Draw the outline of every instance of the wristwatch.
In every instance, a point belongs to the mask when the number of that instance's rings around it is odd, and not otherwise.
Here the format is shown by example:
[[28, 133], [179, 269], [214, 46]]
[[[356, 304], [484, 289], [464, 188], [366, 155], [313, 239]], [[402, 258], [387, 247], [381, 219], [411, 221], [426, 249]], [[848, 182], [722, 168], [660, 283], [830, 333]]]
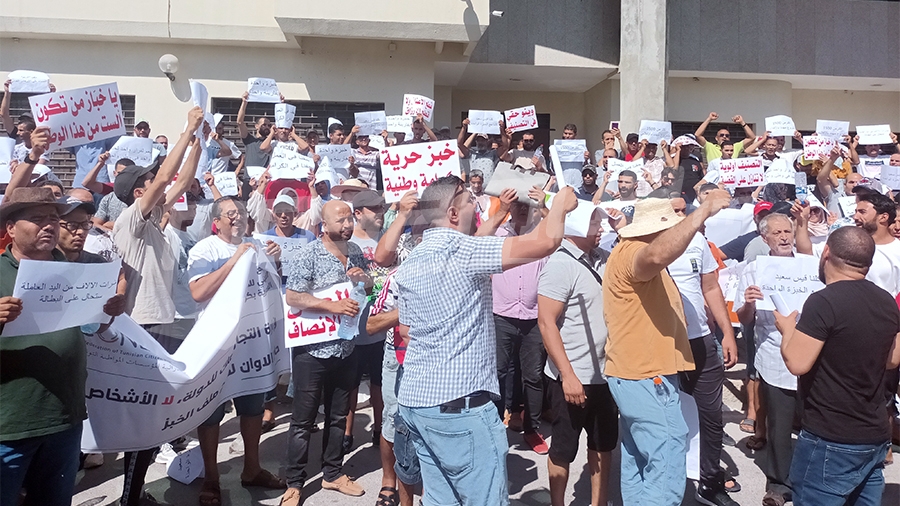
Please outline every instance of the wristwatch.
[[24, 159], [24, 163], [29, 164], [35, 165], [39, 164], [39, 160], [40, 159], [36, 160], [30, 158], [30, 152]]

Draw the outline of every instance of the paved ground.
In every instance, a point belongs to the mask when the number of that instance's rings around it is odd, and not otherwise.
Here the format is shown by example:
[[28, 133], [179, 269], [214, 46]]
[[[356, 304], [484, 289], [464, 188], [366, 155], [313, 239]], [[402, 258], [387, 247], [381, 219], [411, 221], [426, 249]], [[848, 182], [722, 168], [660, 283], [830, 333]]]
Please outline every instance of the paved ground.
[[[381, 474], [378, 452], [371, 444], [371, 407], [356, 414], [355, 448], [345, 461], [345, 470], [365, 488], [366, 496], [351, 498], [332, 491], [321, 490], [321, 475], [315, 453], [311, 454], [310, 478], [304, 490], [307, 506], [332, 505], [373, 505], [380, 487]], [[726, 447], [722, 463], [738, 478], [743, 490], [731, 496], [742, 505], [759, 505], [764, 492], [765, 478], [756, 463], [758, 457], [743, 446], [746, 434], [739, 431], [740, 403], [737, 398], [743, 369], [740, 365], [734, 370], [728, 372], [729, 382], [726, 386], [726, 432], [738, 442], [737, 447]], [[508, 470], [512, 503], [518, 506], [549, 505], [546, 456], [539, 456], [528, 450], [519, 434], [508, 432], [510, 447]], [[278, 505], [280, 494], [275, 491], [248, 490], [240, 487], [241, 457], [228, 451], [238, 434], [238, 422], [231, 413], [222, 426], [223, 439], [219, 447], [219, 468], [222, 475], [223, 505]], [[122, 487], [122, 455], [107, 454], [105, 466], [79, 473], [73, 506], [103, 506], [116, 504]], [[148, 474], [147, 488], [156, 498], [177, 506], [196, 506], [202, 479], [187, 486], [165, 477], [165, 466], [154, 463]], [[287, 405], [280, 405], [278, 413], [278, 426], [263, 437], [260, 449], [264, 468], [283, 474], [286, 449], [286, 433], [290, 416]], [[588, 506], [590, 502], [590, 486], [586, 466], [586, 453], [582, 452], [571, 468], [568, 504], [576, 506]], [[882, 504], [888, 506], [900, 505], [900, 463], [885, 468], [887, 485]], [[612, 504], [619, 505], [618, 475], [619, 455], [616, 451], [610, 480]], [[693, 506], [699, 504], [693, 499], [694, 483], [688, 482], [684, 505]], [[321, 430], [312, 436], [312, 449], [321, 448]]]

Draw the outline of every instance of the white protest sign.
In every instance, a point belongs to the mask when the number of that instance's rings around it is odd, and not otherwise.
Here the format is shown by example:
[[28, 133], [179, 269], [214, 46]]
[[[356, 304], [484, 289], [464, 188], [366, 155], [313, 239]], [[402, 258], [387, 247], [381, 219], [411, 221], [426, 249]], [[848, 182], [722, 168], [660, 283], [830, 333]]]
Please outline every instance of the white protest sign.
[[838, 200], [843, 216], [847, 218], [852, 218], [855, 213], [857, 205], [856, 197], [854, 194], [849, 196], [839, 197]]
[[743, 270], [746, 265], [744, 261], [725, 268], [718, 271], [718, 281], [726, 302], [734, 302]]
[[214, 174], [214, 182], [216, 187], [222, 196], [238, 196], [238, 190], [237, 179], [234, 172], [225, 172], [223, 173]]
[[611, 191], [617, 193], [618, 191], [618, 177], [621, 172], [625, 170], [629, 170], [635, 173], [636, 178], [640, 179], [642, 173], [643, 163], [643, 159], [639, 159], [628, 162], [615, 158], [609, 158], [607, 161], [607, 171], [610, 172], [610, 176], [609, 181], [605, 190]]
[[344, 173], [338, 174], [331, 166], [329, 158], [327, 157], [321, 157], [318, 168], [315, 173], [315, 178], [314, 185], [324, 181], [329, 183], [329, 190], [338, 185], [348, 178], [348, 174]]
[[766, 184], [775, 183], [787, 184], [794, 185], [796, 180], [796, 171], [791, 163], [784, 159], [780, 158], [772, 162], [765, 174], [766, 180]]
[[880, 180], [882, 184], [894, 190], [900, 190], [900, 166], [883, 165], [881, 169]]
[[1, 335], [5, 337], [47, 333], [91, 323], [107, 323], [111, 317], [103, 312], [103, 306], [115, 295], [121, 261], [97, 264], [87, 264], [64, 262], [21, 260], [12, 295], [22, 300], [23, 307], [29, 308], [14, 320], [5, 324]]
[[[793, 257], [760, 256], [756, 258], [757, 266], [757, 283], [761, 290], [766, 301], [771, 302], [770, 297], [779, 296], [785, 302], [788, 312], [801, 311], [803, 305], [810, 294], [824, 287], [818, 276], [819, 270], [819, 259], [813, 256], [799, 254]], [[773, 310], [771, 307], [761, 307], [758, 300], [757, 309]], [[764, 306], [770, 305], [766, 302]]]
[[9, 88], [10, 92], [15, 93], [19, 92], [24, 93], [45, 93], [50, 92], [50, 79], [48, 75], [42, 72], [26, 70], [18, 70], [10, 72], [7, 78], [11, 81]]
[[431, 122], [435, 101], [425, 96], [412, 94], [405, 94], [403, 100], [402, 115], [417, 117], [420, 113], [426, 122]]
[[777, 137], [782, 136], [793, 136], [796, 130], [795, 125], [791, 117], [784, 115], [778, 115], [765, 118], [765, 127], [771, 136]]
[[233, 397], [269, 391], [275, 386], [279, 374], [290, 369], [290, 359], [283, 341], [284, 312], [280, 276], [273, 270], [271, 262], [257, 262], [257, 253], [251, 249], [240, 258], [175, 354], [168, 354], [157, 341], [126, 315], [118, 316], [104, 333], [85, 335], [88, 374], [85, 395], [90, 418], [84, 424], [82, 447], [85, 452], [135, 451], [158, 446], [188, 433], [209, 417], [222, 402]]
[[248, 79], [248, 102], [269, 103], [281, 103], [281, 95], [276, 82], [274, 79], [264, 78], [252, 77]]
[[110, 155], [106, 165], [111, 181], [114, 181], [114, 170], [117, 163], [120, 159], [129, 159], [133, 161], [135, 165], [144, 166], [148, 166], [156, 159], [153, 155], [153, 140], [148, 138], [144, 138], [129, 136], [124, 136], [119, 138], [113, 147], [109, 151]]
[[387, 119], [384, 111], [371, 111], [369, 112], [360, 112], [354, 113], [354, 122], [359, 127], [359, 131], [357, 135], [372, 136], [379, 136], [383, 130], [387, 130]]
[[332, 167], [345, 170], [349, 168], [350, 163], [349, 158], [352, 154], [352, 147], [348, 144], [329, 144], [325, 145], [321, 144], [316, 146], [316, 153], [321, 157], [327, 157], [329, 160]]
[[817, 119], [816, 126], [816, 133], [820, 136], [826, 137], [834, 140], [840, 142], [849, 131], [849, 121], [838, 121]]
[[837, 142], [834, 138], [821, 135], [803, 136], [803, 157], [807, 160], [818, 160], [823, 156], [829, 156], [831, 151], [837, 144]]
[[273, 241], [281, 247], [281, 260], [282, 264], [286, 264], [295, 258], [300, 249], [309, 242], [306, 238], [296, 238], [254, 233], [252, 238], [259, 240], [263, 245], [269, 241]]
[[296, 107], [290, 104], [282, 103], [275, 104], [275, 127], [280, 128], [292, 128], [294, 118], [295, 117]]
[[331, 125], [336, 124], [343, 125], [343, 123], [339, 120], [333, 117], [329, 117], [327, 123], [326, 132], [329, 128], [330, 130]]
[[556, 183], [559, 188], [562, 188], [566, 186], [570, 186], [565, 179], [562, 164], [558, 156], [557, 146], [551, 145], [549, 148], [549, 153], [554, 171], [554, 174], [556, 178]]
[[407, 135], [411, 135], [411, 127], [415, 118], [412, 116], [396, 115], [386, 116], [387, 131], [392, 133], [395, 132], [400, 132], [407, 133]]
[[369, 141], [369, 146], [374, 149], [379, 150], [385, 148], [386, 146], [384, 138], [380, 135], [371, 135]]
[[583, 154], [587, 151], [586, 140], [582, 139], [558, 139], [553, 142], [560, 161], [562, 162], [584, 163], [585, 159]]
[[[605, 210], [595, 205], [590, 201], [578, 199], [578, 206], [574, 210], [567, 213], [565, 220], [565, 234], [580, 237], [587, 237], [591, 218], [596, 210], [603, 221], [609, 217]], [[552, 208], [553, 202], [556, 196], [556, 193], [547, 193], [545, 199], [545, 203], [548, 209]]]
[[302, 155], [291, 147], [286, 147], [279, 145], [274, 148], [270, 159], [269, 174], [272, 180], [283, 179], [294, 179], [299, 180], [306, 179], [311, 171], [315, 170], [315, 163], [312, 158]]
[[890, 125], [885, 124], [883, 125], [877, 125], [857, 126], [856, 130], [860, 145], [889, 144], [893, 142], [890, 136]]
[[0, 137], [0, 184], [4, 184], [9, 183], [11, 176], [10, 163], [13, 159], [13, 153], [15, 145], [15, 139], [8, 137]]
[[166, 472], [167, 476], [185, 485], [189, 485], [196, 479], [204, 476], [204, 464], [201, 449], [198, 445], [179, 454], [166, 465]]
[[50, 140], [49, 151], [61, 148], [85, 144], [98, 140], [125, 135], [126, 131], [116, 82], [107, 84], [39, 95], [29, 97], [30, 108], [37, 127], [50, 127]]
[[538, 122], [535, 107], [532, 105], [509, 110], [503, 112], [506, 120], [506, 127], [514, 133], [521, 131], [533, 129], [538, 127]]
[[[324, 313], [298, 309], [290, 307], [285, 303], [286, 310], [285, 341], [285, 346], [289, 348], [330, 341], [339, 339], [337, 332], [340, 326], [343, 316], [338, 314]], [[315, 297], [332, 301], [338, 301], [349, 297], [349, 293], [352, 288], [352, 283], [348, 281], [339, 283], [313, 293]]]
[[661, 140], [665, 140], [669, 143], [672, 139], [671, 124], [672, 123], [665, 121], [641, 120], [639, 131], [639, 140], [644, 140], [646, 139], [649, 144], [659, 144]]
[[726, 159], [717, 160], [720, 162], [719, 168], [720, 182], [731, 188], [752, 187], [764, 185], [766, 181], [762, 157], [752, 157], [750, 158]]
[[426, 187], [441, 177], [452, 175], [460, 176], [459, 158], [457, 154], [456, 140], [452, 141], [439, 141], [427, 143], [406, 144], [384, 148], [379, 152], [382, 170], [382, 179], [385, 199], [388, 204], [398, 201], [406, 191], [413, 189], [417, 190], [420, 197]]
[[503, 119], [502, 114], [498, 111], [476, 110], [469, 110], [468, 114], [469, 124], [466, 130], [470, 133], [482, 133], [492, 135], [500, 135], [500, 123]]
[[192, 94], [191, 98], [194, 106], [199, 106], [205, 114], [208, 110], [209, 102], [209, 96], [207, 88], [201, 82], [190, 79], [189, 83]]
[[756, 229], [756, 225], [753, 219], [754, 204], [745, 204], [739, 209], [723, 209], [705, 221], [705, 235], [707, 240], [720, 247], [741, 235], [752, 232]]
[[260, 177], [267, 169], [266, 167], [258, 166], [245, 166], [246, 172], [249, 178], [258, 180]]

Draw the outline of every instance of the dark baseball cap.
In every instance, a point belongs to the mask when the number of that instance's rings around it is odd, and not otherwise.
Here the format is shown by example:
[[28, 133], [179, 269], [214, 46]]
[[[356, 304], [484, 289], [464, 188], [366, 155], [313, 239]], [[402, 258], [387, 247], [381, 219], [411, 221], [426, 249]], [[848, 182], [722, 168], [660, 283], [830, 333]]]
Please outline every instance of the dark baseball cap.
[[597, 172], [594, 166], [591, 165], [587, 165], [582, 168], [582, 175], [583, 175], [587, 172], [589, 172], [594, 175], [596, 176]]
[[385, 206], [385, 199], [374, 190], [365, 189], [356, 193], [353, 197], [351, 202], [354, 209], [357, 209], [365, 207], [370, 207], [379, 208]]
[[637, 133], [629, 133], [626, 138], [626, 143], [631, 143], [640, 141]]
[[147, 167], [136, 165], [131, 165], [126, 167], [115, 177], [114, 188], [114, 193], [118, 199], [128, 205], [133, 204], [133, 193], [137, 180], [146, 174], [157, 169], [157, 164], [154, 163]]

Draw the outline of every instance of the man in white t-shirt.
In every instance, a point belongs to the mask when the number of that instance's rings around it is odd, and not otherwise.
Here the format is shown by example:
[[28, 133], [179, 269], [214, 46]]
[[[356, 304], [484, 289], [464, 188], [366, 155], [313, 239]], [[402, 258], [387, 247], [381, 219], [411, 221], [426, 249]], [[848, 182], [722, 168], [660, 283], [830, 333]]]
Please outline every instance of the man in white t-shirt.
[[224, 137], [224, 125], [220, 120], [215, 126], [214, 131], [207, 131], [208, 126], [204, 126], [204, 132], [207, 136], [205, 147], [207, 151], [208, 167], [208, 171], [215, 175], [229, 171], [229, 160], [239, 160], [242, 156], [238, 147], [231, 141]]
[[[755, 367], [761, 379], [760, 389], [766, 414], [764, 422], [767, 430], [760, 435], [765, 443], [766, 458], [763, 470], [767, 480], [763, 504], [783, 505], [785, 501], [791, 499], [791, 480], [789, 473], [792, 456], [792, 433], [796, 399], [797, 379], [787, 368], [781, 354], [781, 344], [782, 336], [775, 326], [774, 309], [757, 309], [757, 303], [772, 308], [771, 302], [764, 299], [757, 277], [757, 260], [748, 263], [742, 273], [734, 305], [741, 323], [746, 327], [754, 326], [756, 343]], [[770, 249], [769, 256], [794, 257], [794, 225], [790, 218], [780, 213], [770, 213], [759, 222], [759, 232]], [[761, 427], [762, 421], [758, 412], [757, 429]]]
[[[696, 493], [699, 502], [713, 506], [738, 504], [728, 496], [727, 491], [737, 489], [736, 479], [726, 477], [720, 464], [724, 423], [722, 417], [722, 391], [725, 377], [723, 372], [736, 364], [738, 356], [734, 333], [723, 294], [719, 285], [716, 272], [718, 265], [704, 236], [697, 232], [684, 253], [668, 266], [668, 271], [680, 292], [683, 303], [688, 335], [696, 369], [680, 373], [680, 388], [686, 393], [694, 397], [700, 421], [700, 478]], [[722, 348], [723, 357], [719, 355], [717, 337], [709, 328], [706, 306], [723, 333]], [[678, 216], [685, 216], [686, 204], [682, 197], [669, 200]]]
[[[852, 156], [851, 160], [855, 166], [856, 171], [867, 178], [881, 179], [881, 168], [889, 164], [890, 155], [883, 153], [881, 145], [873, 144], [864, 146], [866, 153], [861, 157]], [[897, 135], [891, 131], [890, 135], [895, 148], [900, 152], [900, 146]], [[859, 140], [858, 134], [851, 143], [851, 155], [856, 155], [855, 148]]]
[[[198, 304], [202, 312], [245, 252], [254, 247], [253, 243], [241, 242], [247, 230], [247, 212], [242, 203], [235, 197], [224, 197], [214, 202], [211, 213], [217, 233], [198, 242], [189, 252], [188, 264], [189, 286], [192, 297]], [[262, 431], [264, 393], [239, 396], [232, 400], [240, 420], [240, 430], [245, 450], [241, 481], [243, 486], [257, 486], [269, 489], [286, 489], [286, 483], [259, 465], [259, 441]], [[224, 402], [197, 429], [205, 472], [203, 485], [200, 494], [201, 504], [211, 504], [221, 500], [217, 462], [217, 447], [219, 440], [219, 425], [225, 414]], [[267, 241], [265, 253], [275, 258], [277, 264], [281, 249], [272, 241]]]

